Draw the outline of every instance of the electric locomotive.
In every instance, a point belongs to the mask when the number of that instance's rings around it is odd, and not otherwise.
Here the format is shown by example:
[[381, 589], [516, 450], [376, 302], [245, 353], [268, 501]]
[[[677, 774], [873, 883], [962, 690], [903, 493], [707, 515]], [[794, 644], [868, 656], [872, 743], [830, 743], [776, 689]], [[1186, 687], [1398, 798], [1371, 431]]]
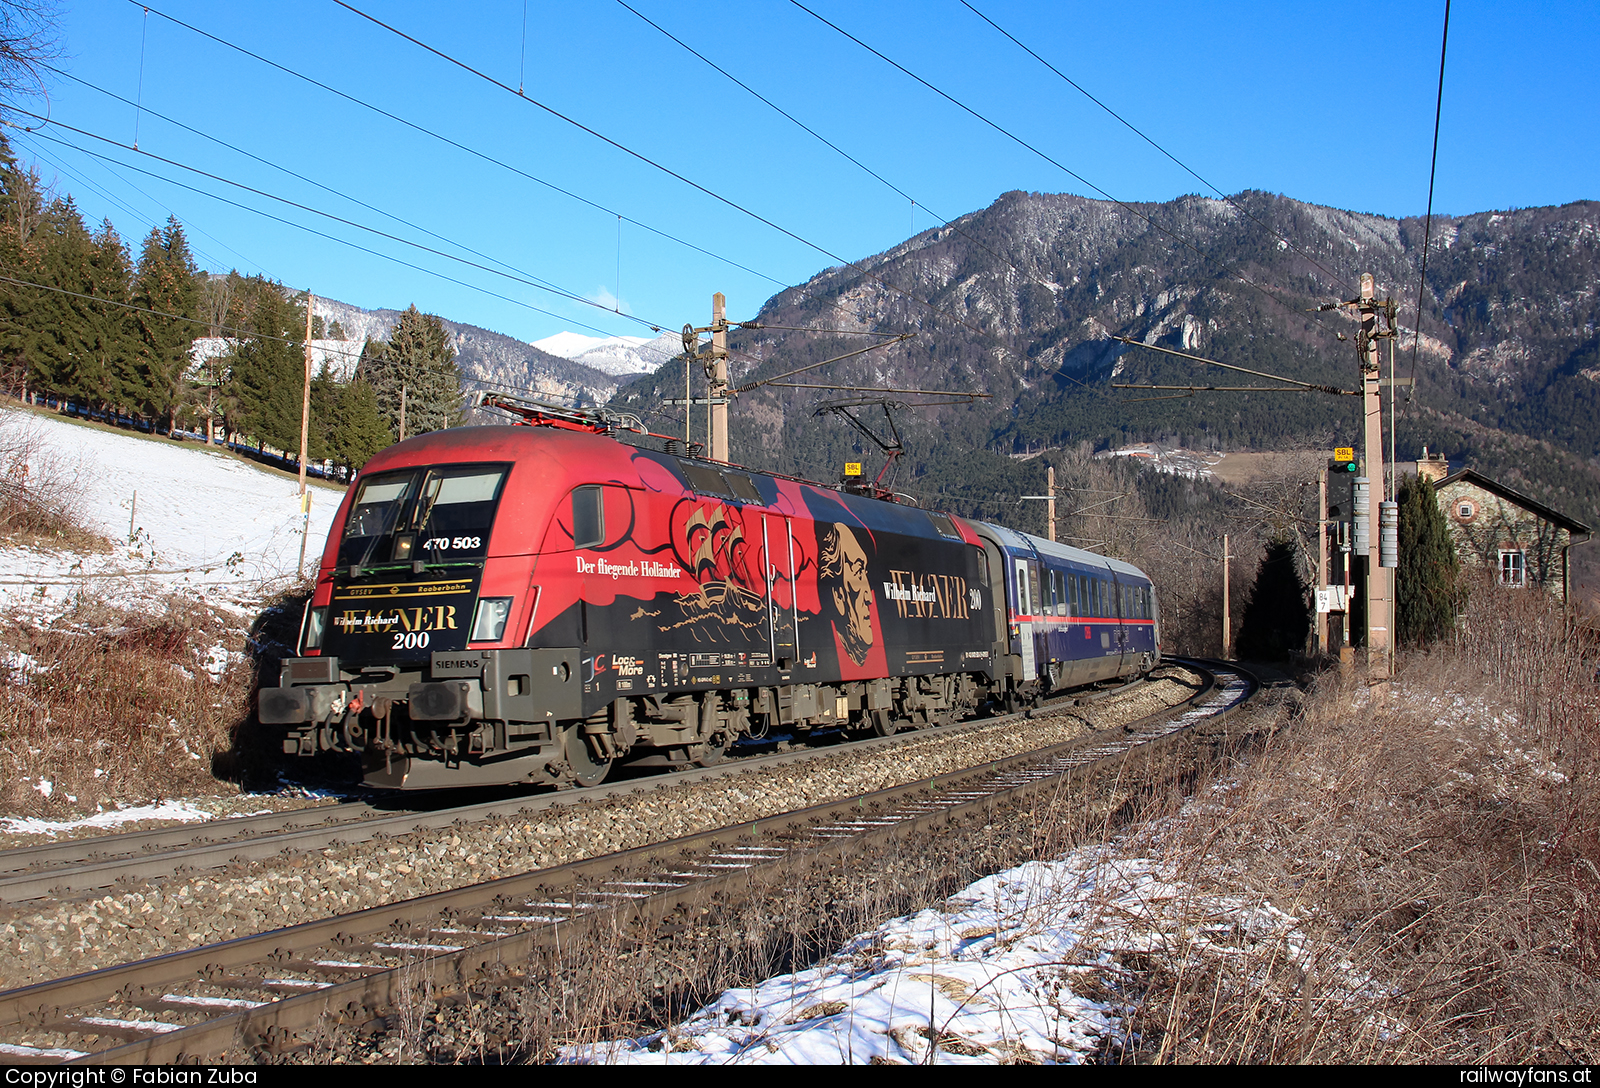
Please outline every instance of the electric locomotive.
[[405, 789], [517, 783], [587, 786], [601, 782], [614, 764], [678, 766], [715, 764], [739, 738], [834, 729], [870, 736], [958, 720], [990, 700], [1015, 707], [1058, 688], [1149, 670], [1159, 655], [1156, 603], [1148, 580], [1131, 566], [1004, 529], [866, 495], [616, 440], [615, 417], [497, 400], [535, 425], [454, 428], [410, 438], [373, 457], [352, 484], [333, 522], [294, 656], [257, 701], [260, 723], [284, 727], [284, 752], [359, 751], [368, 786]]

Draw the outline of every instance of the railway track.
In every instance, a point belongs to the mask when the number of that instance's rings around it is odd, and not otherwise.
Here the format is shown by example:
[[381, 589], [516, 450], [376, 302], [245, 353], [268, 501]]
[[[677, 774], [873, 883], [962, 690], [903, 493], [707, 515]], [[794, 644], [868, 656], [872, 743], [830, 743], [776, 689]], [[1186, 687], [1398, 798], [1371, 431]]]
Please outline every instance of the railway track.
[[[582, 790], [518, 795], [430, 810], [387, 811], [362, 802], [182, 826], [75, 839], [0, 852], [0, 905], [49, 897], [61, 899], [165, 877], [178, 872], [214, 869], [412, 833], [443, 829], [459, 823], [536, 814], [561, 805], [592, 802], [623, 794], [706, 779], [765, 765], [779, 765], [828, 756], [827, 737], [821, 745], [734, 758], [715, 766], [608, 783]], [[1138, 681], [1088, 693], [1077, 693], [1046, 702], [1035, 712], [1102, 699], [1138, 686]], [[922, 730], [854, 744], [855, 751], [894, 747], [927, 734]], [[943, 734], [956, 735], [963, 729], [987, 727], [1014, 716], [974, 719], [939, 728]]]
[[242, 1045], [274, 1053], [295, 1049], [306, 1031], [328, 1019], [357, 1025], [381, 1021], [383, 1014], [424, 977], [445, 988], [525, 960], [529, 953], [578, 928], [619, 919], [644, 923], [726, 891], [815, 852], [916, 834], [948, 821], [1157, 750], [1201, 723], [1226, 717], [1255, 691], [1254, 678], [1229, 665], [1190, 663], [1209, 671], [1212, 681], [1191, 699], [1167, 711], [1066, 744], [843, 801], [735, 825], [693, 836], [133, 963], [0, 994], [0, 1059], [16, 1062], [165, 1062], [206, 1059]]

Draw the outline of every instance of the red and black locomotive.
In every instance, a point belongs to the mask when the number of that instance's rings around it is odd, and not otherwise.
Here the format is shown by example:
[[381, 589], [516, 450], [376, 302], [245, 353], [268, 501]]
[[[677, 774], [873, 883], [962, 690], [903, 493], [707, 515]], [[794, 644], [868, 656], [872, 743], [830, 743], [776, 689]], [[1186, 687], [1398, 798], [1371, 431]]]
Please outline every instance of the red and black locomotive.
[[1159, 655], [1157, 615], [1149, 581], [1131, 566], [995, 527], [872, 497], [619, 441], [605, 416], [527, 406], [499, 398], [535, 425], [456, 428], [411, 438], [373, 457], [350, 488], [334, 520], [295, 656], [258, 700], [259, 721], [286, 727], [285, 752], [359, 751], [370, 786], [410, 789], [506, 783], [596, 784], [616, 762], [673, 766], [714, 763], [740, 738], [831, 729], [877, 735], [964, 718], [989, 700], [1014, 705], [1056, 688], [1149, 670]]

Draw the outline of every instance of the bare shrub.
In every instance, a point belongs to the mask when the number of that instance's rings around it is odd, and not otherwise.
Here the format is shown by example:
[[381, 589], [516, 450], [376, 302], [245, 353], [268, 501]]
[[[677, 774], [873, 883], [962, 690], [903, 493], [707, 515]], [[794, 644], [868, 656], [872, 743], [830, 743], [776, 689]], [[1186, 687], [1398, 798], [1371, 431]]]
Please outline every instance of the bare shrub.
[[197, 601], [172, 597], [160, 613], [130, 612], [81, 593], [71, 608], [48, 624], [20, 624], [0, 637], [0, 802], [8, 811], [56, 816], [121, 799], [139, 800], [214, 789], [213, 762], [229, 749], [232, 729], [245, 713], [250, 671], [240, 654], [227, 652], [236, 637], [232, 624]]
[[41, 433], [24, 414], [9, 409], [0, 413], [0, 537], [7, 543], [49, 548], [102, 552], [110, 549], [110, 543], [92, 530], [80, 515], [82, 490], [76, 468], [46, 453]]
[[[1592, 681], [1594, 662], [1568, 634], [1555, 601], [1525, 591], [1510, 599], [1479, 595], [1452, 649], [1407, 659], [1390, 689], [1368, 689], [1346, 675], [1326, 676], [1300, 726], [1252, 762], [1203, 788], [1187, 803], [1169, 808], [1123, 849], [1150, 852], [1183, 890], [1122, 961], [1138, 981], [1114, 986], [1125, 1005], [1129, 1032], [1112, 1057], [1132, 1061], [1417, 1061], [1471, 1064], [1594, 1061], [1600, 1036], [1599, 795], [1596, 791], [1594, 743], [1600, 695]], [[1274, 924], [1242, 927], [1238, 919], [1246, 907]]]

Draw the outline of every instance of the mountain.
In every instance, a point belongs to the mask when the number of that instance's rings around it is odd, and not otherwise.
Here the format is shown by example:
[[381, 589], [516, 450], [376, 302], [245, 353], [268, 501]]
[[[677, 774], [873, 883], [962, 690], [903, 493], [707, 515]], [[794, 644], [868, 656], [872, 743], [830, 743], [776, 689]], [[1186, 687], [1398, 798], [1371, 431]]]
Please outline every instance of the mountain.
[[[988, 207], [851, 265], [830, 268], [768, 300], [757, 321], [815, 331], [743, 330], [730, 337], [734, 384], [774, 375], [866, 346], [862, 332], [916, 333], [912, 339], [787, 379], [791, 383], [944, 390], [985, 395], [971, 404], [896, 411], [908, 451], [899, 474], [951, 509], [996, 515], [995, 495], [1022, 493], [1008, 454], [1156, 441], [1198, 450], [1312, 448], [1359, 444], [1358, 399], [1314, 393], [1135, 391], [1113, 385], [1243, 386], [1270, 383], [1123, 345], [1117, 335], [1307, 382], [1356, 387], [1355, 322], [1348, 310], [1314, 312], [1323, 304], [1353, 297], [1365, 271], [1400, 305], [1399, 377], [1410, 375], [1424, 223], [1322, 207], [1263, 192], [1244, 192], [1226, 201], [1190, 196], [1159, 204], [1122, 205], [1067, 195], [1011, 192]], [[1600, 525], [1600, 429], [1600, 203], [1434, 218], [1412, 398], [1402, 400], [1396, 445], [1400, 459], [1414, 458], [1426, 444], [1584, 521]], [[833, 414], [815, 415], [824, 401], [869, 394], [768, 386], [739, 397], [730, 416], [735, 456], [761, 468], [831, 479], [844, 461], [879, 458], [877, 447]], [[617, 406], [649, 413], [670, 432], [682, 412], [654, 406], [676, 394], [666, 376], [638, 379], [618, 392]]]
[[681, 336], [673, 333], [664, 333], [653, 339], [641, 337], [592, 337], [569, 332], [562, 332], [531, 344], [534, 348], [613, 376], [627, 376], [654, 372], [664, 363], [682, 353]]
[[[512, 337], [468, 324], [442, 319], [469, 388], [491, 388], [528, 396], [603, 403], [618, 388], [615, 373], [599, 370], [585, 363], [555, 355]], [[337, 321], [347, 338], [359, 343], [367, 339], [385, 340], [403, 311], [394, 309], [366, 310], [340, 301], [317, 297], [314, 312], [330, 327]]]

